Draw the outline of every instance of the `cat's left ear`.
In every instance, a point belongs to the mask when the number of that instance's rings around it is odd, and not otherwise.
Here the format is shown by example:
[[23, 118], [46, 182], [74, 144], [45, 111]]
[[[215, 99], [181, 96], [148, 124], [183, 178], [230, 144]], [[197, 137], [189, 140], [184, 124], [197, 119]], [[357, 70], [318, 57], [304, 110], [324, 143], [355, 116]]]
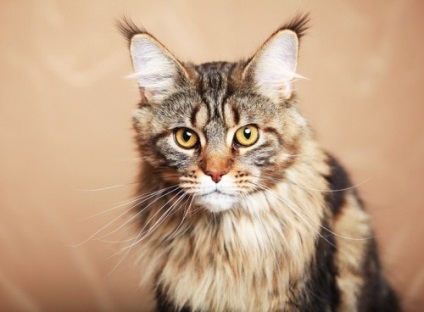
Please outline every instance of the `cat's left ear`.
[[308, 20], [308, 16], [304, 16], [299, 19], [290, 23], [289, 25], [281, 28], [274, 33], [262, 46], [256, 53], [244, 69], [243, 76], [253, 82], [254, 85], [259, 93], [276, 101], [284, 100], [291, 97], [293, 90], [292, 84], [295, 78], [303, 78], [296, 73], [298, 57], [299, 41], [300, 37], [306, 29], [306, 24]]

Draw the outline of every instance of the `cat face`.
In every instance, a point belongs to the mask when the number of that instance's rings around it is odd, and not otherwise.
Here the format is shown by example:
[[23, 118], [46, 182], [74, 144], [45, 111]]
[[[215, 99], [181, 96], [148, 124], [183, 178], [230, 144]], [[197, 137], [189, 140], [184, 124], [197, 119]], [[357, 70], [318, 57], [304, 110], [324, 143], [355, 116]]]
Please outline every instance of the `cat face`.
[[292, 87], [297, 60], [298, 36], [293, 30], [282, 30], [273, 34], [249, 61], [234, 63], [218, 62], [199, 65], [183, 64], [176, 60], [168, 50], [149, 34], [145, 33], [134, 35], [131, 40], [131, 51], [135, 74], [140, 87], [142, 102], [134, 117], [138, 141], [144, 158], [162, 180], [170, 184], [176, 185], [187, 194], [193, 195], [194, 202], [213, 212], [230, 209], [254, 193], [268, 188], [284, 179], [286, 170], [293, 162], [301, 147], [301, 138], [306, 124], [295, 108]]

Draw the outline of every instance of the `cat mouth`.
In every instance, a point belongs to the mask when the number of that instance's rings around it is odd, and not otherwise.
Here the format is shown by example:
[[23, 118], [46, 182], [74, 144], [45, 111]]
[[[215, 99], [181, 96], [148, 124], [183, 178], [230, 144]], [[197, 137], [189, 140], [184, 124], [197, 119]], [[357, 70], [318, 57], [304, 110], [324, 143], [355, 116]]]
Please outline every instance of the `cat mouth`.
[[217, 189], [216, 190], [209, 192], [205, 194], [202, 194], [202, 196], [206, 196], [213, 195], [217, 194], [226, 196], [235, 197], [235, 195], [233, 194], [226, 193], [221, 191]]
[[202, 195], [197, 198], [198, 205], [199, 204], [207, 209], [212, 212], [218, 212], [227, 210], [233, 207], [237, 200], [236, 196], [233, 194], [229, 194], [218, 190], [214, 190], [204, 194], [200, 194]]

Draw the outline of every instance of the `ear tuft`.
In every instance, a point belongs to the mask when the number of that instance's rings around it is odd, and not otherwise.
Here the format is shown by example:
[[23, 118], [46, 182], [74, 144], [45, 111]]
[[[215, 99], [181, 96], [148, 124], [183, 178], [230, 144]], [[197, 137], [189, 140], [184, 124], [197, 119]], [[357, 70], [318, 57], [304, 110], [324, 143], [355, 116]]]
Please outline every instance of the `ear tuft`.
[[299, 40], [304, 36], [309, 28], [310, 18], [309, 14], [307, 13], [303, 13], [305, 14], [299, 14], [293, 18], [293, 19], [286, 23], [281, 26], [276, 32], [283, 30], [290, 30], [296, 33], [297, 36]]
[[138, 34], [148, 33], [145, 29], [138, 26], [135, 23], [125, 16], [123, 16], [121, 20], [116, 20], [115, 25], [118, 30], [128, 41], [129, 44], [132, 38], [132, 37]]

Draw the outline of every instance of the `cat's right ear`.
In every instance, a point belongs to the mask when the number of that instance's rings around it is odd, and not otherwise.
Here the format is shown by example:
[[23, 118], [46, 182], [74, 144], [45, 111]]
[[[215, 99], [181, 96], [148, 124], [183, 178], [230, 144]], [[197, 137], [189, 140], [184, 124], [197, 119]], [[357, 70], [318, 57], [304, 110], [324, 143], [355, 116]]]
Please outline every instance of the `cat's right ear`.
[[[127, 23], [127, 25], [120, 24], [121, 32], [128, 37], [131, 55], [134, 73], [127, 77], [137, 79], [140, 90], [142, 100], [151, 103], [160, 103], [168, 96], [176, 91], [180, 85], [186, 82], [188, 78], [188, 74], [186, 70], [180, 62], [156, 39], [148, 33], [135, 27], [134, 24]], [[128, 29], [129, 25], [133, 28]], [[121, 27], [126, 27], [124, 30]]]
[[161, 43], [147, 33], [133, 35], [130, 41], [130, 49], [134, 72], [130, 77], [137, 79], [140, 89], [142, 98], [144, 97], [148, 102], [159, 103], [166, 97], [175, 92], [179, 84], [187, 78], [187, 73], [183, 67]]

